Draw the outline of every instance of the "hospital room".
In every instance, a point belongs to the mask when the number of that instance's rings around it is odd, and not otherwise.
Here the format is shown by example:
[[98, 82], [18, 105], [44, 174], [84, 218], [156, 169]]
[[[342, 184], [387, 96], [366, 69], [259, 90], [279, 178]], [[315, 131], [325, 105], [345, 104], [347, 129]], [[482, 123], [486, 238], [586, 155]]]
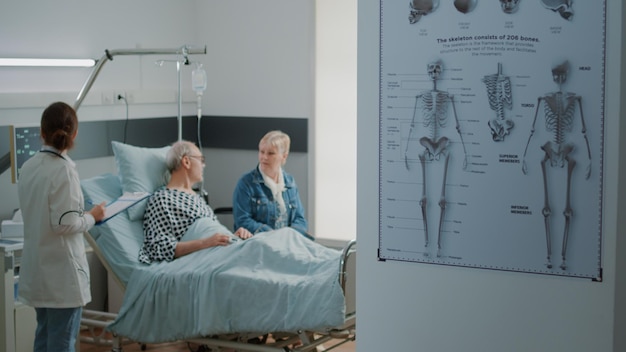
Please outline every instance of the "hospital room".
[[[24, 225], [20, 202], [20, 169], [27, 160], [54, 159], [53, 150], [42, 146], [40, 125], [45, 109], [55, 102], [63, 102], [77, 113], [77, 132], [67, 156], [74, 162], [82, 199], [49, 227], [64, 228], [60, 220], [98, 218], [98, 204], [121, 205], [121, 212], [83, 232], [73, 244], [85, 252], [89, 300], [70, 320], [79, 332], [69, 340], [76, 351], [254, 352], [305, 351], [473, 351], [626, 351], [626, 279], [625, 204], [623, 177], [625, 76], [624, 46], [626, 6], [618, 1], [585, 2], [562, 0], [511, 1], [271, 0], [149, 0], [94, 2], [67, 0], [48, 2], [29, 0], [3, 3], [0, 13], [0, 232], [0, 352], [33, 351], [38, 323], [35, 308], [19, 300], [20, 272], [27, 272], [30, 259], [23, 261]], [[216, 216], [190, 225], [184, 239], [206, 244], [205, 226], [219, 227], [223, 246], [193, 252], [171, 261], [145, 263], [143, 220], [149, 196], [168, 181], [162, 177], [175, 142], [192, 142], [170, 175], [185, 166], [194, 172], [193, 198]], [[260, 164], [261, 138], [270, 131], [282, 131], [290, 137], [290, 149], [281, 171], [295, 179], [308, 229], [302, 233], [293, 228], [271, 230], [250, 238], [235, 228], [234, 193], [240, 179]], [[538, 144], [550, 115], [570, 118], [579, 149], [558, 162], [576, 159], [570, 168], [550, 166], [550, 148]], [[411, 133], [431, 121], [417, 112], [444, 106], [451, 139], [420, 139]], [[72, 59], [70, 66], [49, 66], [41, 61], [6, 62], [5, 59]], [[575, 103], [562, 111], [550, 104], [562, 91]], [[512, 112], [494, 98], [496, 90], [513, 96]], [[43, 293], [46, 298], [64, 291], [67, 276], [59, 275], [58, 289]], [[547, 185], [552, 185], [554, 207], [546, 212]], [[439, 93], [435, 105], [422, 91]], [[527, 163], [522, 146], [538, 158]], [[562, 204], [571, 200], [573, 212], [564, 211]], [[559, 192], [571, 184], [567, 197]], [[244, 265], [254, 260], [253, 271]]]
[[[214, 210], [227, 208], [225, 214], [217, 216], [221, 223], [233, 232], [234, 220], [232, 213], [233, 193], [238, 180], [259, 164], [259, 141], [268, 131], [279, 130], [290, 136], [291, 143], [284, 169], [296, 181], [309, 232], [319, 245], [339, 253], [356, 237], [356, 158], [356, 67], [356, 3], [345, 5], [341, 19], [332, 4], [284, 1], [257, 2], [205, 1], [141, 1], [132, 2], [114, 1], [105, 5], [72, 1], [49, 4], [31, 3], [5, 4], [0, 18], [3, 47], [1, 57], [9, 58], [92, 59], [91, 67], [0, 66], [0, 168], [0, 219], [4, 220], [0, 239], [15, 240], [21, 236], [18, 190], [19, 178], [17, 171], [26, 158], [40, 150], [39, 127], [42, 112], [51, 102], [62, 101], [75, 108], [79, 123], [74, 146], [69, 154], [82, 181], [120, 172], [113, 143], [140, 153], [160, 150], [183, 138], [198, 146], [205, 163], [201, 192]], [[124, 293], [92, 248], [87, 255], [91, 277], [91, 301], [84, 310], [117, 313], [122, 305]], [[2, 312], [12, 324], [4, 323], [2, 352], [32, 350], [34, 314], [21, 305], [14, 308], [3, 307]], [[170, 348], [225, 350], [256, 350], [227, 345], [235, 338], [229, 337], [226, 342], [199, 342], [188, 347], [186, 340], [177, 345], [152, 343], [137, 346], [126, 339], [120, 340], [124, 350], [164, 350]], [[312, 345], [313, 350], [330, 350], [333, 344], [344, 342], [334, 350], [346, 351], [355, 350], [355, 328], [348, 326], [344, 332]], [[80, 335], [90, 335], [91, 341], [81, 342], [82, 349], [89, 351], [111, 350], [116, 342], [108, 341], [110, 335], [92, 337], [89, 330], [101, 330], [101, 322], [90, 328], [86, 317]], [[282, 344], [305, 350], [297, 334], [285, 338]], [[314, 20], [323, 14], [330, 25], [319, 34]], [[336, 69], [345, 72], [330, 81], [316, 83], [316, 76], [333, 76]], [[317, 193], [315, 183], [324, 178], [328, 184], [323, 193]], [[333, 60], [338, 50], [349, 53], [343, 63]], [[319, 37], [336, 39], [317, 49]], [[259, 344], [260, 351], [280, 348]], [[92, 201], [104, 201], [104, 196], [96, 195]], [[146, 158], [141, 154], [130, 165]], [[316, 114], [327, 115], [324, 119], [315, 119]], [[338, 27], [344, 39], [336, 38]], [[340, 148], [343, 158], [335, 158]], [[326, 143], [315, 143], [316, 137]]]

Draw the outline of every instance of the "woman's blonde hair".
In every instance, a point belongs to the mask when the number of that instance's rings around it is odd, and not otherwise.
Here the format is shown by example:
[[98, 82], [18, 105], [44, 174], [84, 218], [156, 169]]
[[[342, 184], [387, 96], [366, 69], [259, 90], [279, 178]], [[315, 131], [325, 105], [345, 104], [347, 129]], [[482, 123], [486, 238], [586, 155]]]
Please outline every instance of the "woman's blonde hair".
[[258, 144], [260, 145], [265, 143], [272, 146], [277, 148], [282, 154], [288, 154], [290, 146], [290, 137], [285, 133], [279, 130], [274, 130], [265, 134]]

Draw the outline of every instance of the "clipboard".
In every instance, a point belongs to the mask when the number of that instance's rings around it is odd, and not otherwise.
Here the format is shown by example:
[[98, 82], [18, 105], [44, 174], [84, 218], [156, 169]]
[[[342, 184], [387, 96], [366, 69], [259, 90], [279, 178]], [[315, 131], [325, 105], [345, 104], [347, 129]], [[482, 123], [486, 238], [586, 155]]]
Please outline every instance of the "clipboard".
[[114, 217], [120, 213], [147, 198], [152, 194], [148, 192], [126, 192], [114, 201], [107, 205], [106, 204], [105, 214], [104, 218], [100, 221], [95, 224], [99, 225], [105, 222]]

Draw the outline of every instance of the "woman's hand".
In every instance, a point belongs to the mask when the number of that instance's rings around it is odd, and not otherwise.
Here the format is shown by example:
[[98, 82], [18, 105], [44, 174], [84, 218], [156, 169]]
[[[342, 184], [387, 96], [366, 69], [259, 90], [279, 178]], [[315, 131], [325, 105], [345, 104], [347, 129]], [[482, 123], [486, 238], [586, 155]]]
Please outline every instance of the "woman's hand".
[[245, 240], [246, 239], [250, 238], [254, 235], [251, 232], [246, 229], [242, 227], [240, 227], [240, 228], [236, 230], [234, 234], [238, 237]]
[[96, 222], [98, 222], [104, 219], [106, 206], [106, 202], [103, 202], [99, 204], [92, 207], [87, 213], [93, 216]]

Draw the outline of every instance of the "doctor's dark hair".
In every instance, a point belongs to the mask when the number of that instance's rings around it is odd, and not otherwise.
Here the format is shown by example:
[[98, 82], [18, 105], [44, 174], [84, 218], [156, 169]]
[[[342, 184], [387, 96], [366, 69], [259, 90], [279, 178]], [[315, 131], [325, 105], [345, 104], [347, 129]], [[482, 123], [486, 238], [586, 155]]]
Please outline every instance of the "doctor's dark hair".
[[63, 102], [55, 102], [48, 106], [44, 111], [41, 118], [41, 135], [45, 144], [53, 147], [60, 151], [69, 150], [74, 146], [74, 136], [78, 128], [78, 121], [76, 111], [70, 106]]

